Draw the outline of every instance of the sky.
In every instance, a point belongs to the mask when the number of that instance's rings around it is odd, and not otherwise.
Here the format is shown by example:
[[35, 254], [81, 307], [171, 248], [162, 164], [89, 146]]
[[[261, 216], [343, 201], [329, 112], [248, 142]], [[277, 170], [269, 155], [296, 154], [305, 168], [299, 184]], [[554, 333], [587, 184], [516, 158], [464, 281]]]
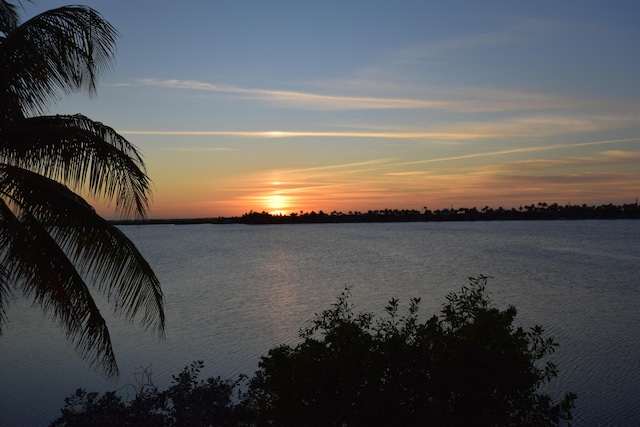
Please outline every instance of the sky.
[[[70, 95], [51, 107], [51, 114], [83, 114], [112, 127], [141, 150], [154, 190], [148, 218], [189, 218], [237, 216], [252, 210], [272, 213], [369, 211], [374, 209], [516, 208], [538, 202], [589, 205], [635, 203], [640, 193], [640, 1], [423, 1], [242, 1], [217, 0], [149, 1], [80, 0], [101, 13], [120, 33], [114, 69], [101, 80], [97, 96]], [[69, 2], [42, 0], [24, 4], [24, 18]], [[114, 208], [98, 201], [94, 204], [104, 217], [114, 218]]]

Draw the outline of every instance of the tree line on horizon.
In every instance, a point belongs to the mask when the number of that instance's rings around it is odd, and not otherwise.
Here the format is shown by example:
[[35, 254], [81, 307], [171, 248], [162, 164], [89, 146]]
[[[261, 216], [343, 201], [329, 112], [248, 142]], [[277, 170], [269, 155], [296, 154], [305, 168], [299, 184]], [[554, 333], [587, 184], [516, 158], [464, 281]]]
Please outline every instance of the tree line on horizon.
[[611, 203], [599, 205], [569, 205], [548, 204], [543, 202], [507, 209], [500, 207], [496, 209], [486, 206], [480, 209], [463, 207], [432, 210], [425, 207], [421, 210], [413, 209], [391, 209], [340, 212], [335, 210], [329, 213], [323, 211], [299, 212], [292, 212], [288, 214], [274, 214], [264, 211], [249, 211], [241, 216], [229, 217], [157, 219], [131, 220], [115, 220], [110, 222], [117, 225], [142, 224], [199, 224], [203, 223], [220, 224], [275, 224], [384, 222], [492, 221], [497, 220], [574, 220], [597, 219], [640, 219], [640, 207], [637, 202], [631, 204], [615, 205]]
[[346, 213], [334, 211], [328, 214], [322, 211], [303, 212], [286, 215], [275, 215], [264, 211], [260, 212], [251, 211], [239, 217], [229, 218], [230, 222], [250, 224], [273, 223], [324, 223], [375, 222], [445, 221], [508, 220], [555, 220], [562, 219], [566, 220], [579, 219], [640, 219], [640, 208], [637, 203], [618, 205], [609, 204], [596, 206], [580, 205], [562, 205], [539, 202], [539, 203], [508, 209], [500, 207], [496, 209], [486, 206], [480, 209], [462, 207], [431, 210], [424, 206], [423, 210], [411, 209], [396, 209], [368, 210], [367, 212], [353, 211]]

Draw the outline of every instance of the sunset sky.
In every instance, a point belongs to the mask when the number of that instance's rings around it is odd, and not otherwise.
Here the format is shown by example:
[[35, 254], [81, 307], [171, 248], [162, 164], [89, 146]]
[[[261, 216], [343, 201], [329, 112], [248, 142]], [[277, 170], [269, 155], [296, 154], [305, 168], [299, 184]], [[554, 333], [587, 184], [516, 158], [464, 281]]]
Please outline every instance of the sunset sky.
[[[103, 79], [96, 98], [72, 95], [52, 107], [51, 113], [82, 113], [114, 128], [141, 149], [155, 189], [149, 218], [234, 216], [249, 212], [350, 211], [376, 209], [439, 209], [451, 207], [515, 207], [540, 202], [567, 204], [634, 203], [640, 192], [640, 1], [320, 1], [125, 1], [89, 0], [80, 2], [96, 9], [121, 32], [114, 70]], [[24, 17], [70, 2], [38, 0], [35, 4], [25, 3]], [[98, 208], [103, 215], [113, 218], [113, 208]]]

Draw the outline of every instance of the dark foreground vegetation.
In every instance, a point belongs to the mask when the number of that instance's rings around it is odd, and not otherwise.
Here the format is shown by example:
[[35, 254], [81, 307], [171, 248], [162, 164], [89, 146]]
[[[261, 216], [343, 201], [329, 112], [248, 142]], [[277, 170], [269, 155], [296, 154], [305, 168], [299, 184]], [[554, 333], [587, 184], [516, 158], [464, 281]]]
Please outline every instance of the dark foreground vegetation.
[[505, 209], [501, 207], [494, 209], [486, 206], [479, 210], [475, 207], [471, 208], [450, 208], [431, 211], [425, 207], [422, 211], [413, 209], [396, 209], [370, 210], [366, 212], [352, 211], [346, 213], [334, 211], [328, 214], [322, 211], [291, 213], [287, 215], [274, 215], [264, 211], [260, 212], [251, 211], [239, 217], [223, 218], [159, 219], [113, 221], [117, 225], [138, 224], [195, 224], [202, 223], [225, 224], [285, 224], [308, 223], [352, 223], [375, 222], [480, 221], [511, 220], [573, 220], [596, 219], [640, 219], [640, 208], [637, 202], [632, 204], [616, 205], [610, 204], [597, 206], [579, 205], [569, 205], [561, 206], [556, 203], [550, 204], [541, 202], [537, 204], [525, 205], [518, 208]]
[[80, 114], [44, 115], [52, 104], [63, 95], [76, 92], [95, 93], [99, 79], [114, 63], [118, 33], [97, 11], [85, 6], [64, 6], [49, 10], [24, 20], [20, 15], [28, 2], [0, 0], [0, 335], [9, 326], [8, 307], [15, 297], [24, 298], [60, 327], [81, 356], [108, 376], [117, 376], [118, 367], [107, 324], [95, 300], [96, 294], [105, 293], [114, 312], [131, 321], [138, 320], [147, 328], [162, 337], [164, 333], [164, 298], [158, 278], [137, 248], [118, 228], [101, 217], [83, 197], [87, 196], [115, 207], [116, 214], [129, 218], [145, 218], [153, 187], [139, 150], [111, 127]]
[[514, 326], [516, 310], [513, 306], [503, 310], [493, 306], [485, 290], [487, 277], [480, 276], [456, 293], [449, 294], [441, 312], [423, 321], [419, 315], [420, 298], [412, 299], [405, 314], [401, 314], [398, 299], [391, 299], [382, 316], [355, 312], [351, 302], [349, 290], [345, 290], [330, 308], [317, 315], [300, 333], [301, 342], [294, 347], [283, 345], [273, 348], [261, 360], [254, 376], [231, 380], [216, 378], [199, 379], [202, 362], [194, 362], [173, 378], [172, 386], [162, 392], [154, 386], [148, 372], [141, 373], [134, 397], [125, 399], [113, 391], [101, 394], [78, 389], [75, 394], [67, 398], [61, 415], [52, 426], [344, 426], [544, 426], [568, 423], [576, 396], [569, 392], [557, 403], [548, 395], [540, 392], [540, 387], [558, 376], [557, 368], [548, 358], [558, 345], [538, 325], [528, 330]]

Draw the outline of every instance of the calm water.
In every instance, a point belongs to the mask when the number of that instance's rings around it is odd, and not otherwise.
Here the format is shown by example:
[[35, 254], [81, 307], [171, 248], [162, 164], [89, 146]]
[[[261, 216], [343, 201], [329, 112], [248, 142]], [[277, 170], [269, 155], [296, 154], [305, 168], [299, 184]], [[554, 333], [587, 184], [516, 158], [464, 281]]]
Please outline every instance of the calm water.
[[64, 398], [79, 387], [99, 391], [116, 389], [130, 394], [135, 372], [144, 367], [152, 369], [154, 381], [164, 389], [173, 375], [198, 358], [206, 363], [205, 375], [229, 377], [255, 371], [259, 357], [276, 344], [296, 342], [298, 329], [317, 312], [329, 306], [345, 286], [351, 286], [356, 308], [379, 313], [392, 296], [405, 303], [413, 296], [421, 296], [424, 316], [438, 312], [447, 294], [466, 284], [468, 276], [482, 274], [494, 276], [487, 287], [498, 306], [516, 305], [519, 323], [528, 326], [539, 323], [562, 345], [554, 356], [561, 373], [551, 390], [552, 394], [570, 390], [578, 393], [575, 425], [640, 425], [640, 221], [554, 221], [550, 222], [492, 222], [244, 226], [238, 225], [130, 226], [122, 228], [156, 269], [166, 295], [167, 339], [160, 342], [136, 325], [108, 318], [121, 372], [119, 381], [106, 381], [78, 358], [59, 330], [26, 302], [17, 302], [8, 307], [9, 323], [0, 339], [0, 425], [45, 425], [59, 414]]

